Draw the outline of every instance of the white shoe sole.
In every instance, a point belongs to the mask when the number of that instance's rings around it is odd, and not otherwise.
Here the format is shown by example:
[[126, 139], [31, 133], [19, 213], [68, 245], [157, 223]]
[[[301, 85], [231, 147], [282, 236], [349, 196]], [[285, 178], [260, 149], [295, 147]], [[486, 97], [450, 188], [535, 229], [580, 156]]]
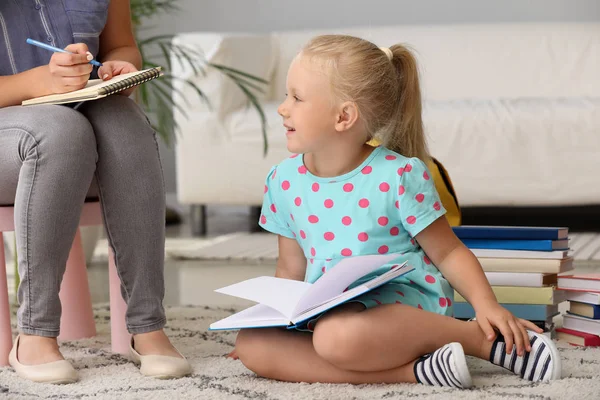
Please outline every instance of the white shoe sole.
[[462, 345], [459, 343], [450, 343], [449, 345], [452, 352], [453, 357], [457, 375], [464, 389], [471, 388], [473, 385], [472, 380], [467, 364], [466, 359]]

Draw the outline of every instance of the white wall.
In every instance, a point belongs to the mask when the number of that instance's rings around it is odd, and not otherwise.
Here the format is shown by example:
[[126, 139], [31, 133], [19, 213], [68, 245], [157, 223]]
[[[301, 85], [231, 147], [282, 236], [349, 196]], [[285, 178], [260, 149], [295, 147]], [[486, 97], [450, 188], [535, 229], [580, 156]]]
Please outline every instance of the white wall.
[[[337, 27], [404, 24], [440, 24], [559, 21], [600, 21], [600, 0], [180, 0], [179, 5], [181, 11], [174, 15], [164, 16], [148, 23], [154, 28], [149, 32], [156, 33], [170, 33], [194, 31], [227, 31], [266, 32], [274, 30], [287, 30], [333, 28]], [[161, 146], [167, 191], [175, 192], [175, 175], [174, 152]]]

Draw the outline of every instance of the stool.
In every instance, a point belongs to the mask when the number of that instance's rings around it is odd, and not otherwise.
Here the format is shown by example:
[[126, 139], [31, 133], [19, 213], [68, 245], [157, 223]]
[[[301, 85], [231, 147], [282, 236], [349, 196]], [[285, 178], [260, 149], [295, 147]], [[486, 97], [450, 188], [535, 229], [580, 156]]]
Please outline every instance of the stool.
[[[62, 309], [59, 340], [72, 340], [96, 336], [96, 330], [87, 275], [87, 271], [80, 233], [78, 229], [69, 255], [59, 294]], [[8, 365], [8, 355], [12, 347], [12, 335], [10, 321], [10, 313], [4, 251], [4, 245], [1, 233], [5, 232], [14, 231], [14, 207], [5, 206], [0, 208], [0, 360], [0, 365]], [[109, 284], [111, 335], [112, 352], [128, 354], [130, 336], [126, 328], [125, 319], [126, 305], [121, 295], [120, 287], [121, 283], [117, 273], [112, 250], [109, 246]], [[100, 202], [90, 202], [83, 205], [79, 226], [102, 225]]]

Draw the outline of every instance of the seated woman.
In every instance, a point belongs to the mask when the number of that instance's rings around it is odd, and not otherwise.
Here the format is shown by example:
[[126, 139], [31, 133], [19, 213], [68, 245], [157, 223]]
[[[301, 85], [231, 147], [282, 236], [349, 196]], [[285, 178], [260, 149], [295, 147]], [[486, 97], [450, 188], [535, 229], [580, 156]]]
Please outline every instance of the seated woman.
[[[85, 198], [100, 198], [109, 243], [114, 252], [117, 270], [122, 282], [122, 294], [127, 304], [126, 323], [132, 336], [131, 351], [133, 359], [141, 364], [141, 374], [163, 378], [175, 378], [191, 373], [191, 366], [172, 345], [163, 330], [166, 320], [163, 306], [164, 282], [165, 193], [161, 167], [155, 134], [145, 115], [129, 97], [130, 91], [102, 99], [69, 106], [57, 105], [19, 106], [23, 100], [50, 94], [67, 92], [83, 88], [91, 75], [106, 79], [141, 68], [141, 57], [132, 32], [129, 1], [86, 0], [59, 2], [0, 2], [0, 162], [0, 205], [14, 205], [20, 276], [18, 322], [19, 335], [10, 354], [10, 363], [21, 377], [39, 382], [68, 383], [78, 380], [77, 371], [63, 358], [57, 343], [60, 327], [61, 309], [59, 290]], [[55, 53], [26, 44], [28, 37], [74, 53]], [[96, 72], [89, 62], [93, 57], [104, 64]]]

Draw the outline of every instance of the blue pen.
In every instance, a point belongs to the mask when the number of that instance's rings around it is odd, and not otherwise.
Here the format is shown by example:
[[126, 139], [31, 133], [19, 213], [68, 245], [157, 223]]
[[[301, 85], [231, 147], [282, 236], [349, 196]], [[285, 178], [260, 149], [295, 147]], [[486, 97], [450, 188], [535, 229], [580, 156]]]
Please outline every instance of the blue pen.
[[[74, 54], [62, 49], [54, 47], [38, 41], [28, 38], [26, 41], [27, 43], [47, 50], [55, 52]], [[88, 62], [94, 66], [101, 67], [102, 65], [103, 64], [95, 60], [92, 60]]]

